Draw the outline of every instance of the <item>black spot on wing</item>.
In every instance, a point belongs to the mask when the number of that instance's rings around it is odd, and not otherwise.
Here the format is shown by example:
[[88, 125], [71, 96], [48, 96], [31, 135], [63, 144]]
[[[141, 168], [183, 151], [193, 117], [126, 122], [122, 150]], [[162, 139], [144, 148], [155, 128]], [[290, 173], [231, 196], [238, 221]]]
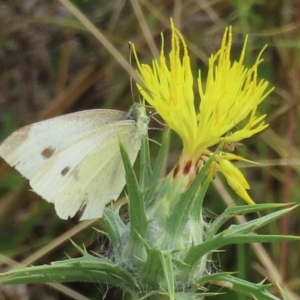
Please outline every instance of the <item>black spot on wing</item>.
[[71, 167], [66, 166], [68, 167], [66, 167], [61, 171], [61, 175], [64, 176], [69, 172], [70, 168]]
[[55, 150], [55, 149], [50, 146], [44, 149], [43, 150], [41, 153], [41, 155], [44, 159], [48, 159], [49, 158], [54, 154]]

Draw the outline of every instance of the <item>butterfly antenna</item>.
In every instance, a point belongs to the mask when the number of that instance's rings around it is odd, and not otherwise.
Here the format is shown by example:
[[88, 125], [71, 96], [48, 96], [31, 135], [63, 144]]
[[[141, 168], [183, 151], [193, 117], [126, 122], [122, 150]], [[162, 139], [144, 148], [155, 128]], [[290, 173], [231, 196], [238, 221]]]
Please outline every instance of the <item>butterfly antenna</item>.
[[[131, 72], [133, 71], [132, 66], [132, 60], [133, 46], [132, 42], [130, 42], [128, 43], [129, 47], [129, 64], [131, 68]], [[130, 83], [132, 98], [134, 104], [134, 100], [133, 85], [133, 76], [130, 76]], [[146, 99], [142, 98], [142, 101], [139, 102], [145, 107], [147, 107], [146, 103], [145, 105], [145, 100]]]
[[134, 103], [133, 85], [132, 67], [132, 42], [129, 41], [128, 46], [129, 44], [129, 57], [130, 73], [130, 87], [132, 98], [132, 102]]

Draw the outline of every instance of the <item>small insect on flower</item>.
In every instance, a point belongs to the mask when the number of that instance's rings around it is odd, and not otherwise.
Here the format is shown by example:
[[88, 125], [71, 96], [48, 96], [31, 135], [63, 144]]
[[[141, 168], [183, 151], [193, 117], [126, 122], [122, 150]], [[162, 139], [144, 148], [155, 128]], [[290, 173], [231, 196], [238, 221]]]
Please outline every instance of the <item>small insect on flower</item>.
[[[243, 145], [242, 143], [231, 141], [223, 141], [221, 144], [220, 149], [221, 151], [228, 152], [234, 152], [236, 148], [237, 148]], [[232, 132], [230, 131], [226, 133], [226, 137], [228, 137], [232, 136]]]

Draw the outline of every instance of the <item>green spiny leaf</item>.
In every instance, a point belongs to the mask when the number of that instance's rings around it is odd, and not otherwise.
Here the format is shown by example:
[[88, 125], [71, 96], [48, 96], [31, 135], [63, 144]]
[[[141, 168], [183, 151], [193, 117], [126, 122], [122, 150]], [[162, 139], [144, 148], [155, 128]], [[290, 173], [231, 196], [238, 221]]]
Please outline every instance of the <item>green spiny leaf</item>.
[[142, 139], [140, 155], [140, 179], [139, 181], [141, 189], [144, 190], [148, 188], [150, 181], [151, 183], [150, 179], [152, 176], [152, 171], [150, 163], [150, 156], [149, 141], [148, 137]]
[[115, 285], [126, 288], [135, 289], [136, 287], [135, 279], [129, 272], [122, 268], [119, 264], [115, 264], [106, 258], [93, 256], [85, 252], [84, 256], [80, 258], [71, 259], [55, 262], [50, 265], [46, 265], [16, 269], [0, 275], [0, 283], [3, 284], [37, 283], [60, 282], [72, 282], [76, 281], [81, 282], [96, 282]]
[[208, 231], [208, 235], [212, 236], [218, 232], [219, 228], [225, 224], [229, 219], [237, 215], [242, 215], [250, 213], [268, 210], [272, 209], [281, 208], [291, 204], [279, 203], [272, 203], [270, 204], [264, 204], [246, 205], [230, 207], [227, 207], [224, 212], [215, 219], [211, 224]]
[[160, 150], [156, 159], [152, 174], [152, 176], [150, 180], [149, 188], [144, 197], [145, 201], [145, 207], [149, 207], [155, 198], [155, 195], [157, 191], [157, 187], [159, 183], [161, 176], [161, 171], [168, 147], [169, 143], [169, 133], [167, 133], [164, 137]]
[[208, 275], [202, 277], [200, 283], [202, 284], [206, 283], [215, 284], [219, 286], [227, 287], [232, 290], [242, 295], [253, 297], [253, 296], [260, 300], [280, 300], [278, 298], [268, 292], [267, 290], [271, 285], [265, 285], [261, 283], [256, 284], [233, 276], [227, 273], [218, 273], [216, 274]]
[[229, 235], [222, 233], [220, 233], [210, 240], [205, 241], [201, 244], [194, 246], [189, 250], [184, 260], [184, 262], [192, 268], [197, 265], [197, 263], [204, 255], [220, 248], [221, 247], [232, 244], [255, 243], [280, 242], [278, 241], [293, 241], [300, 240], [300, 237], [284, 235], [269, 235], [247, 234], [237, 234]]
[[129, 207], [130, 224], [131, 228], [131, 233], [133, 240], [133, 244], [140, 244], [140, 238], [136, 236], [136, 232], [139, 236], [145, 237], [147, 233], [147, 224], [148, 224], [144, 205], [142, 193], [133, 169], [126, 151], [124, 147], [120, 144], [120, 148], [126, 175], [126, 185], [128, 193], [128, 198], [130, 199], [128, 207]]
[[122, 256], [122, 246], [121, 248], [122, 241], [122, 237], [127, 230], [128, 232], [128, 228], [123, 222], [119, 215], [119, 211], [118, 210], [114, 211], [108, 208], [106, 208], [105, 207], [103, 216], [101, 220], [107, 234], [112, 245], [114, 251], [114, 255], [117, 262]]

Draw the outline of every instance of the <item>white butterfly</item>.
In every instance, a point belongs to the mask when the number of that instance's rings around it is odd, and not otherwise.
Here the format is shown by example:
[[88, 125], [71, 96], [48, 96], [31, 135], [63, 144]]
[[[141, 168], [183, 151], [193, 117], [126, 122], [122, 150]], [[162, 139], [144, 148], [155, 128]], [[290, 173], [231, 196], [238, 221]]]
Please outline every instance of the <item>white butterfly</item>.
[[128, 113], [116, 110], [100, 109], [83, 111], [57, 117], [26, 126], [14, 132], [0, 146], [0, 155], [9, 164], [14, 167], [24, 176], [30, 180], [30, 184], [34, 191], [48, 201], [54, 203], [58, 216], [63, 219], [74, 216], [78, 210], [85, 208], [80, 220], [97, 218], [102, 216], [105, 205], [111, 201], [118, 198], [125, 184], [124, 170], [119, 147], [121, 141], [128, 153], [131, 163], [134, 163], [141, 145], [141, 139], [147, 134], [148, 120], [145, 109], [141, 104], [134, 104]]

